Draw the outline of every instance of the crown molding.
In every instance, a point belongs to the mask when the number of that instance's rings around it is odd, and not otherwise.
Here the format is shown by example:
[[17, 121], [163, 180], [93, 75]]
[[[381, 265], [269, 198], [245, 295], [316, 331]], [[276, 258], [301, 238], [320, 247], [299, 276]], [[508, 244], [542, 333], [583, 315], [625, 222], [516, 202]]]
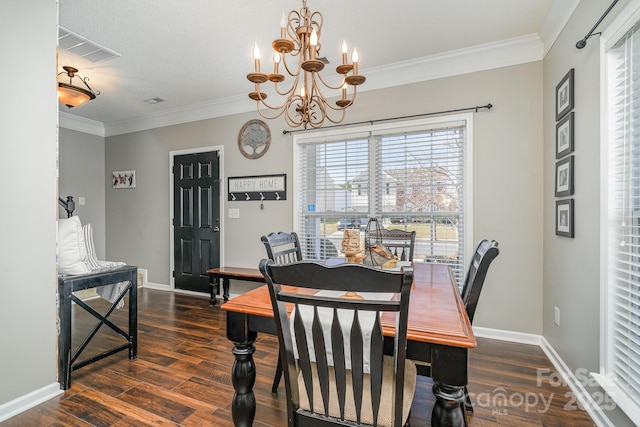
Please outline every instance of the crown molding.
[[581, 0], [555, 0], [540, 30], [539, 34], [544, 46], [543, 51], [543, 58], [547, 54], [557, 39], [571, 17]]
[[104, 137], [106, 136], [105, 125], [101, 122], [96, 121], [64, 112], [60, 111], [59, 113], [59, 126], [64, 128], [98, 136]]
[[[524, 36], [476, 46], [387, 65], [362, 70], [367, 77], [367, 83], [358, 88], [359, 92], [386, 88], [487, 70], [543, 60], [543, 43], [536, 33]], [[246, 95], [241, 95], [164, 111], [133, 119], [103, 124], [103, 136], [111, 136], [230, 115], [255, 111], [255, 103], [248, 101]], [[68, 127], [65, 119], [61, 121], [61, 127]]]
[[111, 122], [105, 124], [106, 136], [110, 136], [157, 128], [219, 117], [252, 111], [254, 110], [255, 106], [253, 102], [248, 102], [247, 95], [240, 95], [191, 105], [184, 107], [170, 109], [133, 119]]
[[452, 51], [448, 52], [396, 63], [381, 67], [367, 69], [362, 73], [367, 75], [367, 85], [362, 87], [361, 91], [379, 89], [471, 73], [542, 60], [542, 42], [536, 34], [524, 36]]

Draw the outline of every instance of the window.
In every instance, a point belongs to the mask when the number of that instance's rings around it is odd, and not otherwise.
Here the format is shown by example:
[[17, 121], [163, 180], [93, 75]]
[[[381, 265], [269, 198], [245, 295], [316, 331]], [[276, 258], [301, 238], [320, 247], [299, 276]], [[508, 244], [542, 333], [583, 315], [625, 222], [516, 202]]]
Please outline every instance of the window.
[[340, 250], [344, 228], [359, 228], [364, 235], [368, 217], [377, 217], [384, 227], [416, 231], [414, 261], [441, 262], [452, 266], [460, 284], [466, 271], [465, 251], [472, 248], [465, 240], [469, 237], [471, 188], [467, 179], [470, 174], [470, 126], [471, 114], [452, 117], [382, 125], [339, 131], [334, 130], [316, 131], [302, 136], [294, 135], [295, 162], [298, 167], [294, 172], [294, 198], [296, 230], [300, 236], [304, 259], [317, 259], [330, 252], [327, 247]]
[[600, 375], [594, 375], [603, 387], [634, 422], [640, 422], [640, 105], [640, 28], [637, 23], [624, 35], [612, 38], [613, 44], [606, 48], [606, 84], [608, 121], [606, 125], [607, 137], [604, 142], [602, 170], [604, 175], [603, 196], [603, 215], [605, 223], [603, 230], [603, 304], [602, 321], [604, 328], [602, 344], [603, 362]]

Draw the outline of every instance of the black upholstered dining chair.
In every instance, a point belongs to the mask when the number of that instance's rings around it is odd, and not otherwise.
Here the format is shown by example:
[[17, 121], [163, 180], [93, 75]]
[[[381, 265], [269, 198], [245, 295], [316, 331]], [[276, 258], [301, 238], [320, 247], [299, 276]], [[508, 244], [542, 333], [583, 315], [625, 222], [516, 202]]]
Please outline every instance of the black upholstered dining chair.
[[[261, 240], [266, 249], [268, 258], [279, 264], [286, 264], [302, 260], [302, 251], [297, 233], [293, 232], [289, 233], [283, 232], [272, 232], [266, 236], [262, 236]], [[282, 365], [280, 361], [280, 357], [278, 357], [276, 369], [272, 386], [272, 393], [276, 393], [282, 376]]]
[[[495, 258], [499, 255], [498, 242], [494, 240], [485, 240], [479, 242], [470, 263], [462, 290], [461, 297], [465, 306], [469, 320], [472, 324], [482, 288], [490, 265]], [[465, 385], [464, 392], [465, 396], [464, 405], [466, 410], [473, 411], [473, 407], [469, 396], [467, 387]]]
[[[268, 286], [275, 317], [286, 388], [289, 426], [370, 425], [402, 427], [407, 421], [415, 390], [416, 370], [414, 363], [406, 359], [407, 328], [410, 291], [413, 279], [412, 268], [406, 267], [402, 272], [391, 272], [357, 264], [346, 263], [332, 266], [313, 261], [305, 261], [282, 265], [265, 259], [260, 262], [260, 269]], [[395, 320], [394, 356], [383, 356], [383, 336], [380, 318], [387, 311], [395, 315], [384, 319]], [[287, 303], [294, 305], [291, 315], [287, 313]], [[293, 288], [285, 290], [283, 284]], [[314, 294], [310, 289], [321, 290]]]

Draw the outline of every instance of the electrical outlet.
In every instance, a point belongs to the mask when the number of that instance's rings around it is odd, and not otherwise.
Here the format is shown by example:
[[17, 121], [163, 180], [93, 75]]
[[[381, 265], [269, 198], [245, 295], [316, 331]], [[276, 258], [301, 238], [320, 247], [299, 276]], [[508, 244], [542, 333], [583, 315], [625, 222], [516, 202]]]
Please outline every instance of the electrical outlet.
[[560, 309], [556, 306], [554, 306], [554, 323], [557, 325], [555, 326], [560, 326]]
[[237, 208], [230, 208], [228, 212], [228, 217], [231, 218], [238, 219], [240, 218], [239, 209]]
[[81, 206], [85, 205], [85, 197], [80, 196], [78, 199], [78, 204]]

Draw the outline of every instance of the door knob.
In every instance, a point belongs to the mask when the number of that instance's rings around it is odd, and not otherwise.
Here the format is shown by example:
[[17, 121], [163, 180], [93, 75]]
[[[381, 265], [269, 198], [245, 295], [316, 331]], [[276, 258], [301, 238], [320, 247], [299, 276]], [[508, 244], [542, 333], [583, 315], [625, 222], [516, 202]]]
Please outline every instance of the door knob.
[[220, 230], [221, 229], [217, 226], [216, 225], [213, 229], [214, 232], [219, 232]]

